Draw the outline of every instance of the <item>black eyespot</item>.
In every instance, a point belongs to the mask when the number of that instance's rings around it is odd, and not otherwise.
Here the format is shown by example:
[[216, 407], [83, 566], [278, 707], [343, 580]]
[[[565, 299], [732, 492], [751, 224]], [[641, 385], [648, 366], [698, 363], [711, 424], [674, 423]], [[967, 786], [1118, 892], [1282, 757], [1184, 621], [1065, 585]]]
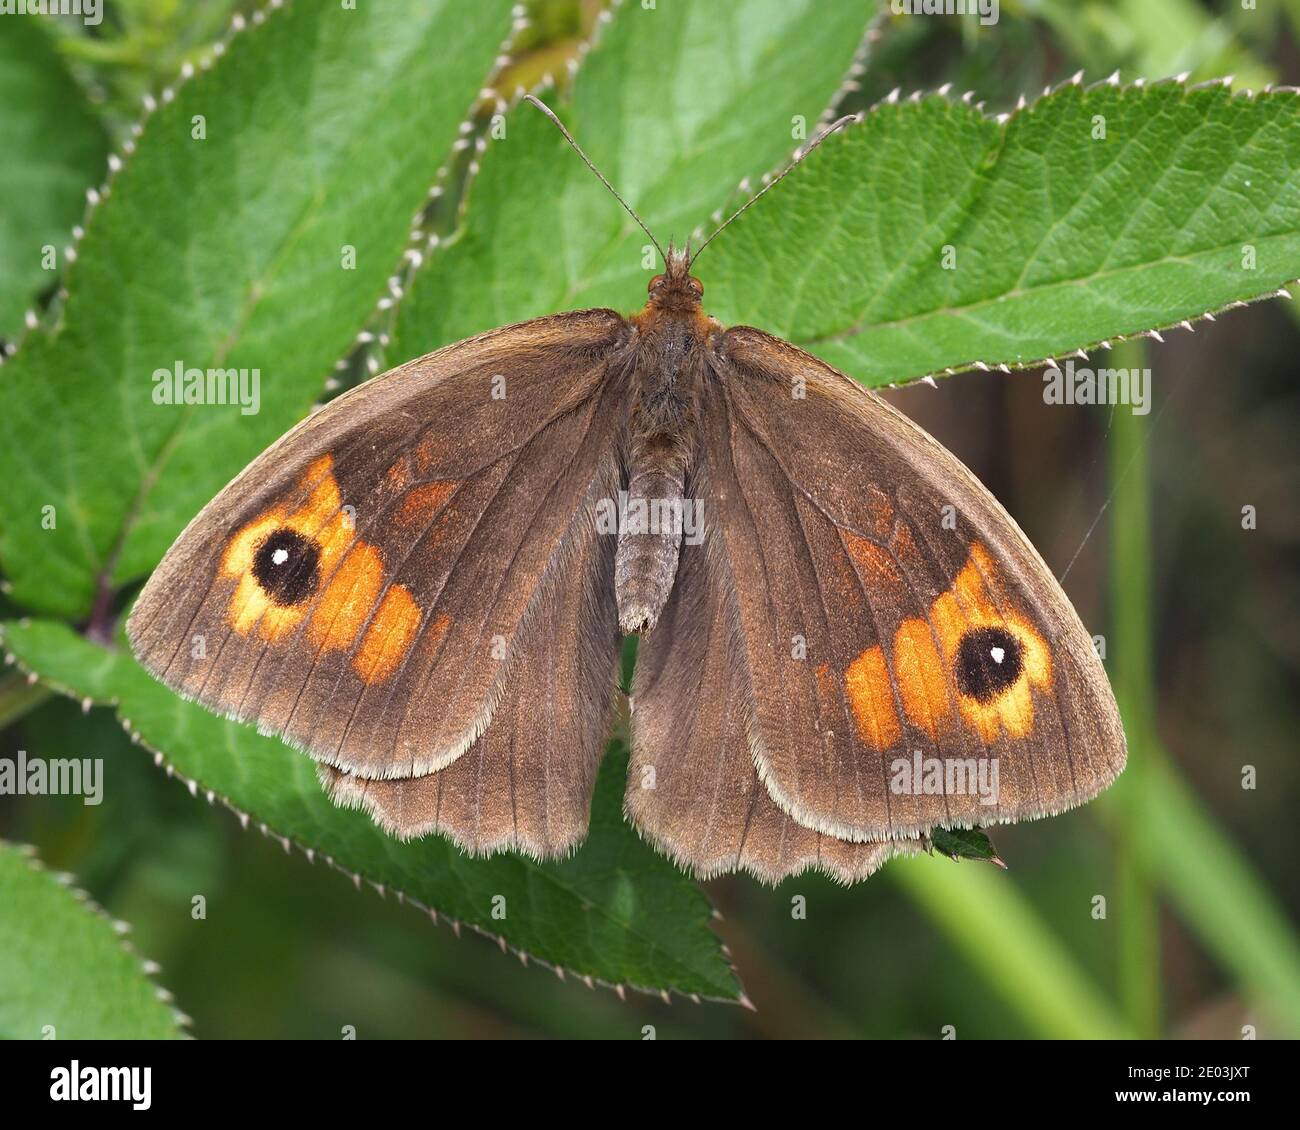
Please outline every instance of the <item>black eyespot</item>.
[[320, 550], [315, 542], [291, 529], [283, 528], [269, 535], [258, 547], [255, 553], [252, 568], [254, 577], [267, 596], [278, 605], [291, 606], [307, 600], [315, 591], [318, 583]]
[[961, 693], [982, 703], [990, 702], [1013, 686], [1019, 678], [1023, 667], [1022, 645], [1014, 635], [1005, 629], [997, 627], [983, 627], [967, 631], [961, 639], [956, 658], [956, 681]]

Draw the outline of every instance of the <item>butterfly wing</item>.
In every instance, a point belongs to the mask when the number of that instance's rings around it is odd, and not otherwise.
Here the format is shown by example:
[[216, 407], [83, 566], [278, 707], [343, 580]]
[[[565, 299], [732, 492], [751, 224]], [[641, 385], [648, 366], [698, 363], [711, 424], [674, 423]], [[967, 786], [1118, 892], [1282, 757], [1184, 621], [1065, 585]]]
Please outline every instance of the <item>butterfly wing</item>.
[[384, 829], [403, 839], [435, 832], [449, 836], [461, 849], [475, 856], [516, 849], [537, 858], [561, 857], [586, 836], [595, 778], [606, 739], [621, 642], [613, 586], [614, 538], [596, 533], [593, 504], [617, 490], [617, 470], [612, 461], [598, 480], [560, 550], [563, 567], [553, 572], [530, 612], [506, 669], [502, 695], [485, 730], [462, 756], [435, 773], [409, 778], [365, 779], [328, 766], [319, 767], [323, 784], [337, 803], [365, 809]]
[[[753, 724], [753, 702], [738, 615], [723, 554], [705, 514], [705, 542], [683, 547], [673, 592], [657, 624], [639, 648], [633, 686], [632, 745], [624, 811], [643, 836], [685, 868], [705, 878], [742, 869], [771, 884], [809, 869], [821, 870], [846, 884], [867, 877], [896, 852], [919, 850], [920, 842], [852, 843], [816, 832], [796, 822], [773, 801], [761, 784], [751, 754], [749, 733]], [[697, 484], [692, 494], [708, 494], [707, 488]]]
[[800, 823], [843, 838], [876, 840], [924, 833], [934, 826], [986, 825], [1058, 812], [1091, 798], [1112, 781], [1125, 764], [1124, 736], [1110, 687], [1086, 630], [1044, 563], [1006, 512], [952, 454], [884, 402], [795, 346], [741, 326], [725, 333], [716, 362], [721, 379], [702, 414], [703, 444], [724, 565], [733, 578], [756, 723], [750, 737], [756, 766], [773, 800]]
[[328, 764], [365, 778], [412, 777], [449, 765], [474, 742], [492, 717], [514, 646], [547, 579], [571, 565], [560, 551], [602, 468], [610, 460], [623, 414], [624, 385], [609, 374], [630, 327], [614, 311], [594, 310], [550, 317], [487, 333], [412, 362], [340, 396], [273, 445], [215, 498], [180, 536], [145, 587], [127, 625], [132, 644], [145, 666], [174, 689], [232, 717], [250, 719]]

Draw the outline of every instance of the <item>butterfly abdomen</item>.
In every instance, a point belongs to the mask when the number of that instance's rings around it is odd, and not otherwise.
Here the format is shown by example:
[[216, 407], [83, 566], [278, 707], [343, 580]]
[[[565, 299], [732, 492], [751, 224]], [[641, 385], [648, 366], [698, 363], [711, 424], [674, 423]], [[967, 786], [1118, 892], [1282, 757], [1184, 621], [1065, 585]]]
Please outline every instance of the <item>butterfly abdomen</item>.
[[630, 445], [627, 488], [621, 503], [615, 566], [615, 587], [620, 625], [625, 633], [642, 633], [654, 627], [674, 584], [685, 524], [689, 519], [684, 491], [688, 459], [678, 437], [663, 432], [635, 437]]

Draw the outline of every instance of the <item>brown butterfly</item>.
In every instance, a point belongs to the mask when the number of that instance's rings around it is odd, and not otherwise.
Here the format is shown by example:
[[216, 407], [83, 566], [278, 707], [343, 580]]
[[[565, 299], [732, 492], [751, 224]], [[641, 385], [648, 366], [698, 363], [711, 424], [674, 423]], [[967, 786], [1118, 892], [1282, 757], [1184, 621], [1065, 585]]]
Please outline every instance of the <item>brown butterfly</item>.
[[609, 732], [623, 632], [642, 635], [633, 687], [626, 814], [645, 838], [701, 876], [744, 868], [770, 882], [814, 866], [848, 882], [867, 876], [893, 853], [920, 850], [932, 828], [987, 825], [1059, 812], [1092, 798], [1122, 771], [1126, 746], [1114, 700], [1088, 634], [1044, 563], [1003, 508], [953, 455], [886, 403], [813, 356], [754, 327], [724, 327], [704, 313], [690, 254], [670, 247], [643, 310], [629, 318], [608, 308], [562, 313], [487, 332], [408, 363], [338, 397], [259, 456], [188, 525], [144, 588], [127, 627], [139, 660], [169, 687], [308, 751], [335, 801], [363, 808], [397, 837], [444, 833], [471, 854], [515, 849], [543, 859], [568, 853], [585, 837], [596, 770]]

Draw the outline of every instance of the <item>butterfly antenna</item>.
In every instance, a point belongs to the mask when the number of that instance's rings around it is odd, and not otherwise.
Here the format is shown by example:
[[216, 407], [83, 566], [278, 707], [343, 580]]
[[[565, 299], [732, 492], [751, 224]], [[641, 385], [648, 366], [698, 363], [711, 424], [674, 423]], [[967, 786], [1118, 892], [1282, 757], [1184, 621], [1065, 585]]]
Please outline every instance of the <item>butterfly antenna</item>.
[[695, 262], [705, 247], [735, 220], [782, 180], [801, 163], [829, 136], [848, 124], [860, 120], [858, 115], [845, 115], [824, 129], [776, 176], [718, 227], [696, 250], [691, 258], [691, 264]]
[[589, 168], [647, 235], [658, 251], [666, 266], [668, 260], [667, 255], [653, 234], [632, 207], [627, 203], [610, 182], [593, 163], [554, 112], [541, 100], [530, 94], [525, 94], [524, 99], [542, 111], [558, 129], [564, 138]]

